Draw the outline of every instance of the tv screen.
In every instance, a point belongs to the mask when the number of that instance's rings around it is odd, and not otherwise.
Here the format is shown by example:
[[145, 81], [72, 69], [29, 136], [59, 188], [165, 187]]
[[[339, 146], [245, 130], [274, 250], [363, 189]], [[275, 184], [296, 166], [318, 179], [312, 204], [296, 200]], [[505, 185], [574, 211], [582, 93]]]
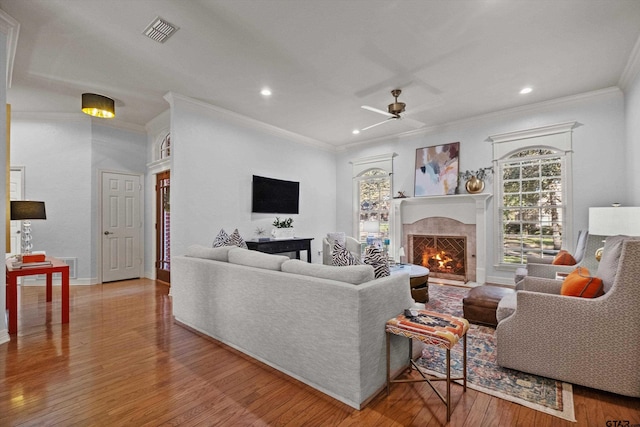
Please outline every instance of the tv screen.
[[299, 182], [288, 181], [264, 177], [253, 175], [252, 186], [252, 213], [299, 214]]

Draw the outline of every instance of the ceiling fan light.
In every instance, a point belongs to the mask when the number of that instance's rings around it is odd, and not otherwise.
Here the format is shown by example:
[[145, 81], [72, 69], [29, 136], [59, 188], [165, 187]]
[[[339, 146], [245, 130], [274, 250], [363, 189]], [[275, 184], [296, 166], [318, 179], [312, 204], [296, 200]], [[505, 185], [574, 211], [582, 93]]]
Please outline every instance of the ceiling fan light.
[[388, 109], [389, 113], [398, 116], [400, 112], [401, 113], [405, 111], [406, 104], [402, 102], [395, 102], [388, 105]]
[[111, 118], [115, 117], [115, 103], [113, 99], [101, 95], [90, 93], [82, 93], [82, 110], [84, 113], [94, 117], [105, 118]]

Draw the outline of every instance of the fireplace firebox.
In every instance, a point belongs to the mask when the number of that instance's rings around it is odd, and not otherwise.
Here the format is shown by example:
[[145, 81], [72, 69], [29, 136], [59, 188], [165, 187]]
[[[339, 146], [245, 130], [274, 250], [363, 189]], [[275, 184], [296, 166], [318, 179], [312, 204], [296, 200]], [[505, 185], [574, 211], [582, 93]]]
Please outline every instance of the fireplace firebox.
[[439, 277], [445, 279], [458, 280], [468, 282], [467, 274], [466, 245], [466, 236], [452, 236], [408, 235], [411, 242], [412, 251], [411, 255], [413, 264], [421, 265], [429, 268], [431, 277]]

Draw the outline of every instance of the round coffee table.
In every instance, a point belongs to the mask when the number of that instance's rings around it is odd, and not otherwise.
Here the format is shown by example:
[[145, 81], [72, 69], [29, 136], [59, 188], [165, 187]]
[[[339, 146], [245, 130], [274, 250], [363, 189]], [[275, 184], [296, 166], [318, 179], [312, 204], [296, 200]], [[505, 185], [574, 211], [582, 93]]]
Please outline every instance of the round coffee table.
[[409, 264], [398, 264], [390, 267], [390, 273], [395, 274], [408, 273], [410, 277], [410, 285], [412, 298], [417, 302], [424, 303], [428, 302], [429, 298], [428, 291], [428, 277], [430, 272], [428, 268], [419, 265]]

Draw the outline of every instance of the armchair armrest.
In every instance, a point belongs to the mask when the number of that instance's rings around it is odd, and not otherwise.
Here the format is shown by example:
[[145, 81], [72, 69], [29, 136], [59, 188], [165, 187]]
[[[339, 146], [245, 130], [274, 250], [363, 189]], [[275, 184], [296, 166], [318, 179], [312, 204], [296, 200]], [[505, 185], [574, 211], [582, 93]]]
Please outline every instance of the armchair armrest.
[[519, 282], [516, 288], [518, 290], [543, 293], [547, 294], [551, 294], [560, 295], [560, 291], [562, 286], [562, 281], [544, 278], [528, 276]]
[[542, 257], [534, 255], [528, 255], [527, 258], [527, 265], [534, 264], [547, 264], [549, 265], [553, 263], [554, 257]]
[[546, 278], [551, 279], [555, 279], [556, 273], [560, 272], [565, 273], [570, 273], [578, 267], [576, 265], [568, 266], [564, 265], [540, 264], [532, 263], [534, 264], [527, 264], [528, 275], [530, 276]]

